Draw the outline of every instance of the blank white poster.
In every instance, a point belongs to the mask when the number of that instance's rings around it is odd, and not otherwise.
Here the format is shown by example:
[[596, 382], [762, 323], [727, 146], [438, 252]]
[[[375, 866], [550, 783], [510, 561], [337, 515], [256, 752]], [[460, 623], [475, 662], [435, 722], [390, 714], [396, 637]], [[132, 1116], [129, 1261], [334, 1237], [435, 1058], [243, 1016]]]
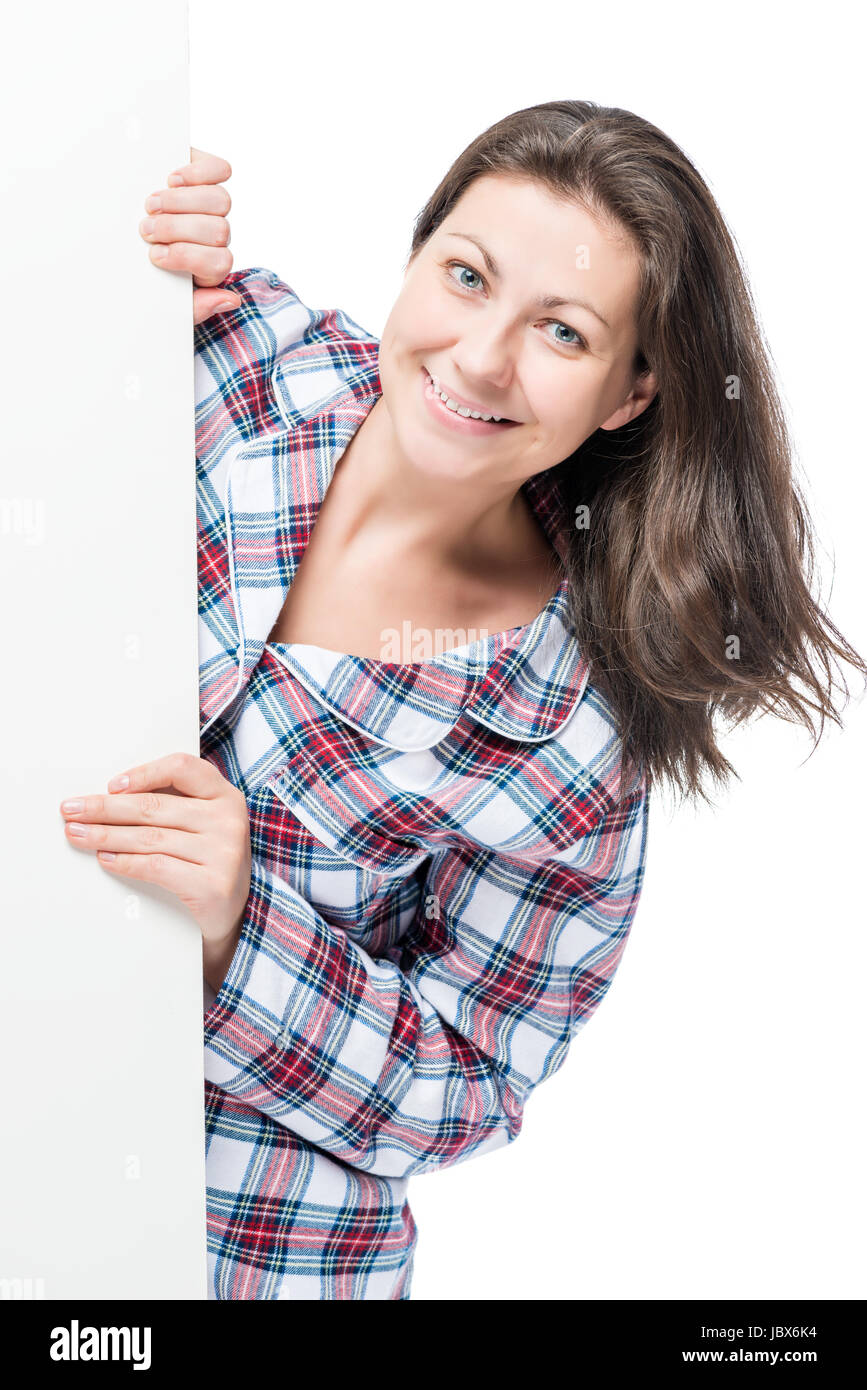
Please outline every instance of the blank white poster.
[[146, 195], [189, 156], [187, 6], [166, 0], [139, 6], [48, 0], [36, 8], [14, 7], [5, 15], [0, 202], [4, 242], [0, 491], [0, 586], [4, 640], [2, 958], [0, 993], [3, 1081], [0, 1157], [0, 1296], [47, 1298], [205, 1298], [206, 1288], [201, 934], [193, 919], [167, 890], [110, 875], [91, 851], [70, 844], [59, 807], [63, 798], [104, 793], [112, 775], [177, 750], [198, 754], [195, 469], [191, 284], [188, 276], [169, 276], [150, 263], [137, 229]]

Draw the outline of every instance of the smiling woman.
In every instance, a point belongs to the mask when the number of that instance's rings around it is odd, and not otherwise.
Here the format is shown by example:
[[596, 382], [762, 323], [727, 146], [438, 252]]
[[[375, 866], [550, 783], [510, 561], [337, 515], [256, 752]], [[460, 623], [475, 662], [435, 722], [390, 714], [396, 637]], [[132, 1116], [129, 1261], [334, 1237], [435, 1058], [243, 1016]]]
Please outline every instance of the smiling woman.
[[[618, 428], [646, 408], [657, 389], [654, 375], [635, 371], [638, 262], [634, 250], [610, 225], [531, 181], [497, 174], [477, 179], [409, 261], [402, 289], [385, 323], [377, 358], [382, 394], [355, 433], [330, 487], [305, 554], [272, 635], [275, 640], [317, 643], [368, 658], [383, 654], [382, 632], [398, 630], [410, 612], [414, 628], [509, 630], [531, 621], [563, 580], [563, 555], [540, 528], [522, 485], [560, 462], [597, 428]], [[466, 261], [453, 254], [463, 246]]]
[[[624, 110], [564, 100], [518, 111], [482, 133], [456, 161], [417, 218], [401, 289], [378, 342], [340, 309], [313, 310], [276, 273], [257, 267], [227, 275], [220, 291], [237, 299], [236, 311], [204, 315], [195, 333], [201, 751], [221, 779], [181, 766], [177, 782], [198, 798], [183, 817], [165, 796], [162, 834], [186, 825], [194, 851], [223, 875], [225, 909], [206, 971], [205, 1058], [209, 1292], [214, 1299], [408, 1299], [416, 1241], [407, 1180], [515, 1141], [532, 1091], [556, 1071], [611, 986], [632, 925], [644, 876], [650, 786], [666, 778], [691, 795], [729, 768], [716, 743], [715, 714], [741, 719], [764, 707], [808, 722], [810, 709], [839, 720], [830, 699], [833, 655], [867, 670], [809, 593], [809, 524], [791, 477], [791, 453], [776, 390], [732, 240], [706, 186], [681, 150], [655, 126]], [[390, 635], [409, 629], [415, 646], [394, 661]], [[135, 818], [143, 803], [120, 797], [118, 819]], [[161, 232], [167, 243], [190, 229], [179, 216]], [[200, 264], [214, 285], [214, 244]], [[190, 166], [191, 186], [215, 176]]]
[[[384, 327], [380, 371], [396, 438], [389, 453], [395, 473], [408, 474], [397, 453], [413, 459], [413, 473], [434, 480], [447, 476], [461, 497], [460, 514], [476, 534], [485, 509], [491, 541], [502, 544], [501, 506], [492, 503], [513, 498], [523, 480], [563, 461], [596, 429], [621, 427], [647, 407], [656, 392], [655, 376], [636, 372], [637, 330], [634, 314], [640, 268], [635, 252], [619, 233], [580, 204], [557, 197], [537, 181], [491, 172], [471, 182], [424, 241], [415, 241], [401, 291]], [[418, 371], [418, 361], [446, 399], [444, 411], [436, 399], [432, 417], [443, 427], [433, 434], [416, 413], [402, 410], [400, 384]], [[498, 446], [468, 452], [462, 441], [468, 433], [484, 438], [499, 434]], [[473, 411], [510, 421], [509, 427], [470, 425]], [[372, 437], [375, 415], [359, 438]], [[467, 420], [453, 418], [464, 406]], [[462, 243], [465, 260], [455, 258]]]
[[[815, 731], [813, 716], [838, 722], [831, 665], [841, 658], [865, 677], [867, 667], [810, 593], [814, 546], [810, 518], [792, 476], [792, 448], [769, 359], [733, 240], [710, 191], [682, 150], [657, 127], [630, 112], [589, 102], [555, 101], [515, 112], [481, 134], [457, 159], [416, 219], [405, 288], [388, 322], [412, 349], [428, 335], [440, 346], [425, 352], [426, 368], [491, 411], [525, 422], [500, 440], [494, 471], [513, 480], [545, 470], [562, 499], [572, 628], [616, 717], [626, 758], [690, 797], [706, 797], [706, 778], [724, 782], [733, 769], [717, 745], [714, 719], [737, 723], [766, 708]], [[426, 451], [417, 430], [412, 455], [442, 476], [456, 453]], [[557, 320], [537, 317], [542, 309], [561, 311]], [[433, 280], [442, 275], [447, 289], [437, 294]]]

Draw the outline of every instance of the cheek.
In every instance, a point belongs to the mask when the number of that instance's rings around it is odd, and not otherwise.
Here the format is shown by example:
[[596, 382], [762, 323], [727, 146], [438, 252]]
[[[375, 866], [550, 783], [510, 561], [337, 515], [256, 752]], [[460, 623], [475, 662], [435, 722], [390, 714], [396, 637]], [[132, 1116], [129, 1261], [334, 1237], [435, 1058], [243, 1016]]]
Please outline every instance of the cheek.
[[405, 295], [396, 307], [392, 322], [397, 346], [402, 349], [421, 351], [434, 349], [454, 341], [457, 327], [454, 314], [450, 312], [448, 302], [440, 295], [421, 291]]
[[547, 374], [535, 383], [529, 383], [527, 390], [529, 403], [533, 414], [548, 436], [559, 439], [570, 439], [580, 431], [586, 420], [592, 416], [596, 392], [592, 383], [581, 379], [580, 371], [574, 370], [570, 373]]
[[552, 403], [552, 410], [559, 418], [567, 432], [584, 431], [588, 433], [594, 430], [599, 419], [604, 418], [606, 401], [611, 396], [614, 385], [611, 372], [606, 364], [588, 357], [585, 361], [576, 363], [572, 371], [558, 383], [558, 389]]

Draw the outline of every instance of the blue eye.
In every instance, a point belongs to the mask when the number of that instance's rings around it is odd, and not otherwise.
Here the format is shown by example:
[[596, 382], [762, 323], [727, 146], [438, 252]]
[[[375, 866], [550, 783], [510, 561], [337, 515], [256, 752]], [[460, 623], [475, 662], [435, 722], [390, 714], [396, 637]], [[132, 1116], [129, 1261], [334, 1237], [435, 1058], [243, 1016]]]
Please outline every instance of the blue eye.
[[[468, 285], [462, 282], [459, 277], [462, 272], [466, 272], [477, 280], [481, 286], [485, 284], [483, 277], [469, 265], [452, 259], [446, 263], [445, 267], [448, 277], [461, 289], [469, 293], [475, 292], [477, 285]], [[575, 329], [561, 321], [553, 320], [546, 320], [545, 322], [566, 330], [566, 332], [574, 335], [572, 340], [555, 339], [560, 345], [569, 348], [578, 348], [582, 350], [587, 350], [587, 343]], [[452, 273], [453, 269], [458, 272], [457, 276]]]
[[[470, 275], [475, 276], [478, 281], [482, 282], [481, 276], [466, 264], [454, 261], [448, 262], [449, 273], [453, 266], [460, 271], [468, 271]], [[461, 288], [470, 289], [475, 287], [461, 284]], [[456, 279], [453, 275], [451, 278]], [[460, 284], [460, 280], [456, 281]]]
[[569, 333], [573, 334], [574, 338], [570, 341], [564, 341], [562, 338], [557, 340], [567, 347], [576, 346], [586, 347], [584, 341], [577, 332], [571, 326], [567, 325], [561, 321], [549, 320], [545, 322], [552, 323], [555, 327], [564, 328]]

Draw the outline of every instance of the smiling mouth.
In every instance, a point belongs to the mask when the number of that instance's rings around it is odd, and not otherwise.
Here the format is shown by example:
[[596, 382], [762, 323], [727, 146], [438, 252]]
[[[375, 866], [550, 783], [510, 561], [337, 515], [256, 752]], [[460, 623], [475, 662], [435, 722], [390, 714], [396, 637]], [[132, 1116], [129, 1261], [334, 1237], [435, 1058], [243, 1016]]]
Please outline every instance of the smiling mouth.
[[442, 390], [438, 379], [434, 377], [428, 370], [424, 368], [427, 383], [442, 404], [454, 414], [466, 419], [482, 420], [483, 422], [513, 426], [521, 422], [478, 410], [460, 404], [453, 398], [448, 397], [447, 393]]

